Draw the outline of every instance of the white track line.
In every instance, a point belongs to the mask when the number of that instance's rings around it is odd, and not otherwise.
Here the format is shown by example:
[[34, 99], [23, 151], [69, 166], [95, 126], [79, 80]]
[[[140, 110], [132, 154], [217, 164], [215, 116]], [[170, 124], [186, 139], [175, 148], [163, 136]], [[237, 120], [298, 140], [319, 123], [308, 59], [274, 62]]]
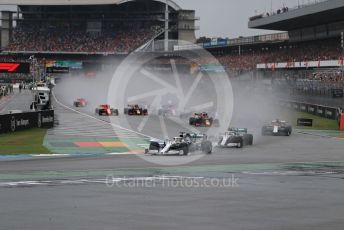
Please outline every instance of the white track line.
[[115, 128], [117, 128], [130, 132], [134, 133], [138, 135], [152, 139], [154, 139], [155, 138], [142, 133], [122, 127], [118, 125], [113, 124], [109, 122], [107, 122], [103, 120], [92, 116], [85, 113], [83, 113], [70, 107], [65, 105], [58, 100], [57, 99], [54, 93], [52, 93], [53, 96], [56, 102], [61, 106], [69, 110], [79, 114], [86, 117], [99, 121], [103, 123], [108, 124]]
[[105, 153], [105, 155], [110, 156], [114, 156], [129, 155], [141, 155], [144, 153], [134, 152], [123, 152], [121, 153]]
[[59, 157], [70, 156], [70, 154], [32, 154], [29, 156], [36, 157]]

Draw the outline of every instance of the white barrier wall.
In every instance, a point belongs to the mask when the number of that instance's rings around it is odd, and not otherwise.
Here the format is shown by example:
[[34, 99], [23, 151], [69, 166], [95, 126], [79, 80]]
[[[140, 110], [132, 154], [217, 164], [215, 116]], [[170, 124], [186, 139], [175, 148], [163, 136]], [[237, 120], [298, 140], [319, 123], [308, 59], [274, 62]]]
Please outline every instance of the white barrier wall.
[[257, 69], [289, 69], [306, 68], [310, 68], [329, 67], [342, 67], [343, 65], [343, 60], [329, 60], [327, 61], [319, 61], [299, 62], [289, 62], [275, 63], [271, 63], [257, 64]]

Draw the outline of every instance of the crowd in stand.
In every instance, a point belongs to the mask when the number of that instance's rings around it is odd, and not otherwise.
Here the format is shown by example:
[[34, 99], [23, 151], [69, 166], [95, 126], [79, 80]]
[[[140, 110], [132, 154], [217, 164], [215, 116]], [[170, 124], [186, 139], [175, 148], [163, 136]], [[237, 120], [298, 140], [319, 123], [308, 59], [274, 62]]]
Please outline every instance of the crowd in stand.
[[318, 72], [310, 74], [305, 78], [306, 80], [317, 81], [325, 82], [329, 83], [333, 83], [344, 82], [344, 76], [342, 72], [340, 71], [334, 71], [336, 72], [330, 71], [327, 71], [323, 72]]
[[315, 61], [338, 60], [338, 62], [343, 62], [342, 51], [340, 44], [338, 41], [332, 39], [327, 41], [319, 41], [303, 43], [291, 43], [287, 45], [271, 46], [268, 48], [261, 47], [260, 49], [248, 49], [242, 48], [240, 55], [238, 49], [220, 53], [214, 53], [215, 57], [228, 69], [235, 72], [249, 71], [256, 68], [257, 64], [278, 63], [285, 62], [283, 63], [305, 62]]
[[152, 38], [159, 30], [156, 26], [140, 27], [142, 28], [132, 27], [118, 28], [117, 30], [111, 31], [105, 31], [94, 33], [79, 29], [67, 30], [43, 28], [37, 28], [33, 27], [28, 30], [27, 27], [24, 31], [19, 25], [13, 32], [12, 38], [8, 46], [7, 50], [12, 51], [37, 51], [60, 52], [86, 52], [90, 53], [101, 52], [129, 52], [137, 48], [142, 44]]
[[[240, 54], [238, 48], [216, 49], [214, 51], [210, 50], [215, 58], [199, 58], [193, 61], [198, 64], [215, 64], [219, 63], [223, 65], [227, 71], [232, 76], [238, 76], [242, 74], [256, 69], [257, 64], [280, 63], [282, 62], [292, 66], [292, 63], [303, 62], [320, 61], [333, 60], [339, 63], [339, 64], [344, 62], [342, 54], [342, 50], [339, 42], [335, 39], [323, 41], [315, 41], [303, 43], [283, 43], [283, 45], [270, 45], [269, 48], [262, 46], [257, 46], [249, 48], [241, 47]], [[183, 59], [175, 60], [177, 64], [191, 64], [190, 60]], [[155, 64], [169, 64], [169, 59], [161, 59]]]
[[269, 17], [277, 14], [281, 14], [285, 13], [289, 11], [289, 8], [286, 6], [284, 6], [280, 8], [275, 11], [268, 12], [259, 14], [252, 17], [250, 17], [250, 21], [252, 21], [266, 17]]
[[[342, 64], [344, 64], [340, 43], [340, 39], [330, 39], [321, 41], [312, 41], [300, 43], [284, 43], [266, 46], [262, 45], [250, 46], [242, 46], [239, 51], [239, 47], [235, 47], [224, 49], [218, 49], [212, 52], [216, 59], [208, 58], [201, 58], [195, 63], [204, 64], [221, 63], [232, 76], [238, 76], [243, 73], [256, 69], [257, 64], [277, 63], [282, 62], [288, 63], [316, 61], [335, 60]], [[15, 38], [10, 44], [9, 49], [14, 50], [56, 51], [83, 52], [128, 52], [140, 45], [143, 41], [152, 37], [160, 29], [151, 27], [150, 30], [139, 28], [123, 30], [115, 33], [104, 33], [97, 35], [92, 35], [78, 31], [69, 32], [43, 31], [34, 32], [30, 31], [16, 31]], [[344, 82], [341, 72], [322, 72], [309, 75], [304, 79], [315, 80], [319, 80], [325, 82]], [[0, 61], [17, 61], [16, 56], [0, 56]], [[176, 60], [176, 64], [192, 64], [185, 59]], [[168, 64], [169, 58], [159, 60], [160, 64]], [[2, 74], [1, 78], [8, 78]]]

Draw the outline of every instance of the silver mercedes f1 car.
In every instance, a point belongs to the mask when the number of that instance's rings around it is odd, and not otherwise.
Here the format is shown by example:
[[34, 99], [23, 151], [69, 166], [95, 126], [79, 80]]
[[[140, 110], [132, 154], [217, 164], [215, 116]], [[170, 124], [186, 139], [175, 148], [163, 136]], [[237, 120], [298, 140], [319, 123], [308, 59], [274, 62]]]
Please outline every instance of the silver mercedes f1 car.
[[241, 148], [244, 146], [253, 144], [253, 136], [252, 134], [248, 134], [248, 132], [246, 128], [229, 128], [228, 131], [220, 135], [218, 139], [218, 147], [234, 147]]
[[187, 155], [193, 152], [200, 151], [206, 154], [212, 154], [212, 142], [208, 140], [206, 134], [186, 133], [182, 132], [179, 136], [172, 139], [163, 141], [159, 140], [151, 140], [150, 143], [149, 148], [145, 150], [145, 154], [158, 155]]

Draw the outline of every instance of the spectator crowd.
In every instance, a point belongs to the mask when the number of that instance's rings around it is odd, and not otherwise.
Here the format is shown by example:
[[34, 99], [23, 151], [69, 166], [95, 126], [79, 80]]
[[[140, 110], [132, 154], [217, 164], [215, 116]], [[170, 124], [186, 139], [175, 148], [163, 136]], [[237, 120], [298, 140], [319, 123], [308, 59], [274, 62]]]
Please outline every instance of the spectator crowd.
[[89, 53], [102, 52], [125, 52], [127, 53], [137, 48], [145, 42], [146, 42], [161, 30], [156, 26], [138, 27], [134, 26], [118, 28], [111, 30], [105, 30], [97, 33], [91, 32], [86, 32], [86, 30], [76, 29], [63, 30], [59, 28], [52, 29], [32, 26], [24, 28], [19, 26], [13, 31], [13, 35], [8, 46], [7, 50], [12, 51], [25, 51], [60, 52], [85, 52]]
[[278, 63], [283, 63], [306, 62], [315, 61], [338, 60], [338, 62], [343, 62], [342, 50], [338, 39], [330, 39], [323, 41], [318, 41], [299, 43], [284, 43], [280, 45], [261, 46], [257, 48], [259, 46], [249, 48], [241, 47], [240, 54], [238, 49], [231, 48], [226, 51], [222, 50], [213, 53], [220, 63], [224, 65], [230, 71], [239, 73], [256, 69], [257, 64]]
[[340, 71], [321, 71], [323, 72], [318, 72], [312, 73], [307, 76], [306, 76], [305, 80], [315, 81], [319, 81], [329, 83], [333, 83], [344, 82], [344, 76], [342, 72]]

